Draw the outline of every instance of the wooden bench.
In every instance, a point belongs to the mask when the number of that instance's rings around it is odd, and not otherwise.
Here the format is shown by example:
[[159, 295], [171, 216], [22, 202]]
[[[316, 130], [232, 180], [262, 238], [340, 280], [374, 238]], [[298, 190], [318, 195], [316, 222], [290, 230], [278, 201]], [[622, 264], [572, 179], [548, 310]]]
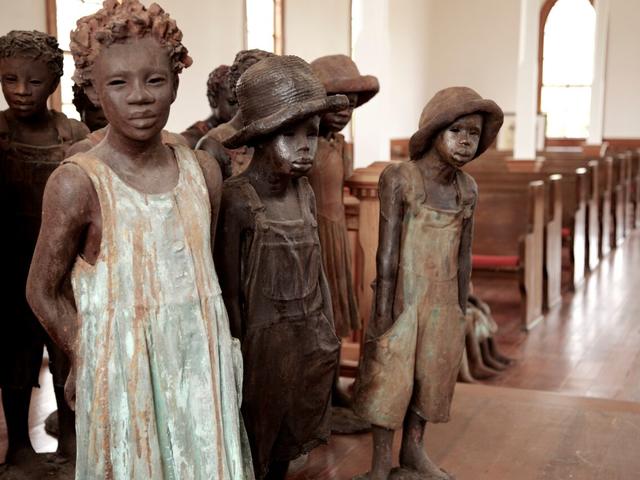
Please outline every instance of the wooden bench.
[[481, 278], [487, 275], [505, 275], [513, 277], [517, 280], [521, 296], [521, 319], [523, 328], [530, 329], [542, 319], [543, 307], [543, 275], [545, 201], [545, 182], [539, 180], [530, 182], [524, 189], [521, 184], [497, 182], [492, 186], [481, 181], [479, 185], [479, 200], [475, 220], [473, 246], [473, 278]]
[[[543, 181], [545, 185], [543, 267], [543, 304], [546, 311], [561, 301], [562, 289], [562, 241], [564, 202], [562, 193], [564, 178], [560, 175], [548, 175], [540, 173], [493, 171], [474, 171], [472, 174], [478, 185], [481, 203], [484, 194], [489, 190], [503, 187], [507, 185], [511, 188], [520, 188], [524, 191], [529, 188], [529, 183], [533, 181]], [[478, 257], [478, 252], [474, 252], [474, 256]]]

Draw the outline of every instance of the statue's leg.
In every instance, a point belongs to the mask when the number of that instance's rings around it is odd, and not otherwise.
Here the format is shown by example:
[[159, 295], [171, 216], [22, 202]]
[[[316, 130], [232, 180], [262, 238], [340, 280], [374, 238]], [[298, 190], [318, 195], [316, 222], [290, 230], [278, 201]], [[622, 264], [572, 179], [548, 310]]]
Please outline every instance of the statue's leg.
[[33, 461], [36, 455], [35, 451], [31, 443], [29, 435], [28, 420], [29, 408], [32, 391], [32, 387], [20, 388], [11, 388], [5, 386], [2, 390], [2, 403], [7, 427], [8, 441], [5, 463], [17, 465], [24, 463]]
[[373, 445], [372, 466], [369, 476], [369, 480], [388, 480], [392, 467], [392, 447], [394, 435], [394, 430], [387, 429], [379, 426], [372, 426]]
[[406, 414], [403, 426], [403, 433], [400, 454], [400, 466], [405, 469], [425, 474], [430, 479], [434, 479], [449, 480], [451, 477], [432, 462], [430, 458], [426, 454], [423, 443], [423, 438], [426, 426], [426, 421], [410, 409]]
[[478, 379], [485, 379], [490, 378], [499, 374], [499, 371], [493, 369], [486, 366], [483, 361], [479, 345], [473, 333], [465, 336], [466, 351], [468, 356], [469, 366], [473, 378]]
[[492, 357], [506, 365], [510, 365], [514, 363], [513, 359], [505, 356], [499, 352], [494, 338], [489, 338], [487, 341]]
[[487, 366], [495, 370], [499, 371], [504, 370], [507, 366], [496, 359], [492, 357], [487, 340], [480, 342], [480, 346], [481, 354], [483, 361]]
[[64, 398], [64, 385], [68, 376], [70, 368], [69, 362], [63, 351], [52, 342], [48, 337], [46, 343], [50, 361], [49, 368], [53, 378], [55, 396], [58, 409], [57, 413], [58, 425], [58, 448], [57, 453], [69, 460], [75, 463], [76, 453], [75, 414], [70, 408]]

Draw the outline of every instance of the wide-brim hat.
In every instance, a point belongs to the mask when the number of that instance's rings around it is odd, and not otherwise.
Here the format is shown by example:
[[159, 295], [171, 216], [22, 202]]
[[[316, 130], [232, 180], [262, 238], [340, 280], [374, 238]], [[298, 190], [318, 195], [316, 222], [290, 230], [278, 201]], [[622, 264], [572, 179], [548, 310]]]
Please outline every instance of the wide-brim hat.
[[340, 54], [335, 55], [330, 55], [321, 57], [311, 62], [311, 66], [314, 72], [322, 82], [328, 94], [339, 94], [358, 93], [357, 108], [367, 102], [377, 94], [380, 88], [378, 80], [375, 76], [369, 75], [361, 75], [356, 65], [350, 57]]
[[266, 58], [247, 69], [240, 77], [236, 89], [240, 113], [244, 126], [235, 134], [223, 141], [223, 145], [228, 148], [235, 148], [252, 143], [259, 138], [272, 133], [286, 126], [314, 115], [319, 115], [331, 111], [339, 111], [348, 107], [349, 101], [345, 95], [328, 95], [320, 80], [315, 76], [309, 64], [297, 56], [275, 56]]
[[437, 92], [424, 108], [420, 118], [418, 131], [413, 134], [409, 142], [409, 150], [411, 159], [418, 159], [429, 149], [434, 137], [443, 129], [460, 117], [471, 114], [482, 114], [484, 121], [478, 147], [474, 159], [482, 154], [493, 142], [503, 123], [504, 114], [499, 106], [492, 100], [484, 99], [472, 89], [467, 87], [450, 87]]

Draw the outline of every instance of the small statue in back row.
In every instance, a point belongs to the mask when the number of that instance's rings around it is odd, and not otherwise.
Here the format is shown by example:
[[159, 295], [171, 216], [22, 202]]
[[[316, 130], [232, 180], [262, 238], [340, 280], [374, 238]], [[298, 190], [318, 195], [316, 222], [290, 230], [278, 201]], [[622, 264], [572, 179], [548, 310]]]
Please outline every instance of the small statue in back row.
[[239, 342], [231, 337], [225, 308], [213, 263], [211, 241], [214, 234], [223, 181], [217, 163], [202, 151], [197, 155], [184, 145], [162, 143], [162, 131], [177, 93], [179, 73], [192, 63], [175, 21], [155, 3], [146, 8], [137, 0], [107, 0], [99, 11], [78, 21], [69, 43], [76, 67], [74, 78], [96, 105], [101, 105], [110, 123], [103, 140], [90, 150], [67, 159], [48, 179], [43, 202], [42, 227], [28, 278], [27, 295], [35, 314], [72, 361], [65, 389], [66, 400], [76, 407], [77, 454], [76, 479], [193, 479], [254, 480], [249, 447], [240, 412], [242, 369]]
[[61, 420], [58, 454], [72, 462], [75, 457], [74, 413], [65, 405], [63, 391], [69, 368], [68, 360], [38, 322], [28, 305], [24, 293], [31, 260], [40, 228], [43, 191], [48, 177], [63, 159], [71, 144], [85, 136], [89, 132], [83, 124], [47, 107], [47, 100], [57, 87], [63, 72], [63, 53], [54, 37], [37, 31], [12, 31], [0, 38], [0, 75], [3, 93], [9, 107], [0, 113], [0, 184], [3, 228], [2, 241], [4, 275], [9, 280], [2, 289], [4, 314], [2, 331], [0, 335], [0, 385], [4, 412], [7, 425], [8, 445], [5, 462], [9, 473], [18, 476], [22, 473], [28, 478], [44, 478], [55, 463], [46, 464], [45, 455], [36, 454], [29, 438], [28, 417], [32, 388], [40, 385], [38, 380], [43, 357], [43, 348], [46, 343], [49, 356], [49, 368], [53, 376], [54, 389]]
[[209, 74], [207, 85], [207, 96], [211, 111], [210, 117], [205, 120], [196, 122], [181, 134], [187, 142], [190, 148], [195, 148], [199, 140], [212, 129], [231, 120], [237, 111], [237, 103], [232, 95], [229, 80], [230, 67], [226, 65], [220, 65]]
[[[455, 384], [463, 355], [466, 323], [464, 314], [469, 291], [473, 218], [477, 197], [477, 188], [474, 179], [460, 169], [484, 152], [494, 140], [503, 122], [503, 112], [493, 101], [482, 99], [474, 90], [464, 87], [451, 87], [436, 93], [423, 110], [417, 131], [410, 139], [410, 161], [388, 166], [381, 175], [379, 183], [380, 223], [374, 310], [367, 330], [362, 362], [355, 386], [355, 412], [372, 423], [374, 450], [371, 473], [361, 477], [371, 480], [404, 479], [449, 479], [453, 477], [433, 464], [424, 450], [423, 438], [427, 422], [448, 422]], [[392, 470], [392, 448], [394, 431], [403, 428], [399, 468]]]
[[[318, 147], [313, 167], [308, 177], [316, 198], [319, 237], [322, 250], [323, 264], [331, 293], [336, 334], [340, 337], [347, 337], [352, 332], [361, 328], [351, 269], [351, 255], [343, 201], [345, 181], [353, 172], [353, 159], [343, 135], [339, 133], [351, 121], [353, 110], [372, 99], [380, 89], [377, 77], [361, 75], [355, 63], [346, 55], [331, 55], [316, 59], [311, 64], [313, 71], [323, 84], [328, 94], [345, 94], [349, 100], [349, 107], [342, 111], [325, 113], [321, 118]], [[332, 402], [334, 406], [332, 426], [334, 432], [351, 433], [367, 430], [370, 426], [351, 413], [351, 396], [339, 388], [339, 365], [334, 385]]]
[[250, 67], [240, 78], [236, 89], [243, 126], [223, 143], [229, 149], [245, 145], [253, 147], [255, 156], [245, 171], [225, 181], [216, 243], [214, 253], [233, 334], [241, 339], [244, 363], [243, 413], [251, 447], [257, 479], [284, 479], [290, 461], [327, 441], [330, 431], [330, 398], [340, 343], [334, 332], [330, 292], [323, 271], [317, 227], [314, 195], [306, 176], [313, 164], [316, 151], [320, 116], [328, 111], [339, 111], [348, 107], [347, 97], [340, 95], [328, 95], [306, 61], [294, 56], [271, 56]]
[[253, 147], [245, 145], [230, 149], [223, 146], [223, 141], [235, 134], [243, 127], [243, 121], [240, 113], [237, 109], [238, 105], [236, 86], [239, 79], [246, 70], [263, 59], [274, 56], [275, 54], [258, 49], [239, 51], [230, 68], [228, 76], [228, 86], [231, 92], [229, 102], [235, 109], [235, 115], [228, 121], [217, 126], [211, 130], [198, 141], [196, 148], [207, 152], [218, 161], [224, 178], [239, 174], [248, 167], [253, 155]]
[[88, 127], [91, 133], [107, 126], [108, 122], [101, 107], [93, 104], [85, 93], [83, 88], [74, 83], [72, 87], [73, 93], [73, 104], [80, 116], [82, 122]]

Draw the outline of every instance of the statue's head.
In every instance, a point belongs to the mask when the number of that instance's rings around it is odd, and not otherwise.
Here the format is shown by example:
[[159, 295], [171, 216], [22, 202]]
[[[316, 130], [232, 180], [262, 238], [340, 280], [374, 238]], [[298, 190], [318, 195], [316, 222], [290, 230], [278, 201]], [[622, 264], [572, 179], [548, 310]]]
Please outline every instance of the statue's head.
[[229, 79], [230, 67], [226, 65], [220, 65], [209, 74], [207, 85], [207, 97], [212, 111], [220, 123], [225, 123], [232, 119], [237, 111], [237, 103], [232, 95]]
[[161, 7], [154, 3], [147, 9], [137, 0], [124, 0], [121, 4], [114, 0], [105, 0], [102, 9], [91, 15], [78, 20], [76, 30], [72, 31], [70, 46], [76, 68], [74, 79], [95, 105], [100, 105], [112, 128], [136, 140], [146, 140], [159, 133], [167, 122], [171, 105], [176, 97], [179, 73], [193, 62], [182, 42], [182, 34], [175, 22]]
[[58, 85], [63, 72], [63, 52], [59, 49], [57, 40], [53, 36], [37, 31], [12, 31], [0, 38], [0, 79], [4, 96], [12, 112], [19, 118], [26, 118], [46, 110], [48, 97], [54, 92]]

